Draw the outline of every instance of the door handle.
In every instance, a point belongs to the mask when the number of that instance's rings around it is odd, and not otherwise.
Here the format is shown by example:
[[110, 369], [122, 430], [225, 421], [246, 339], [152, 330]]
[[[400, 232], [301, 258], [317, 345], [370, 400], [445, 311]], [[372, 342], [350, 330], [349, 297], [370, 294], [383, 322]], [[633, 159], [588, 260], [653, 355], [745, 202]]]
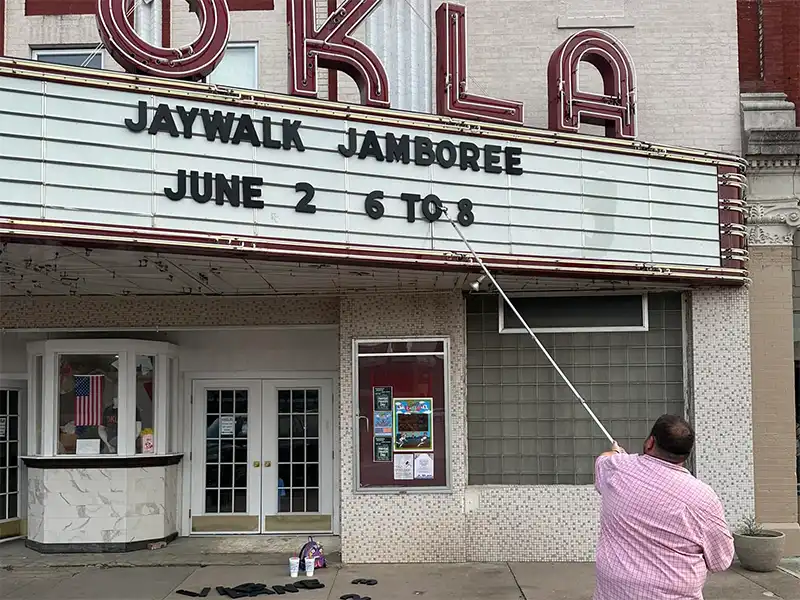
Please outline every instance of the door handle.
[[359, 422], [362, 419], [364, 419], [366, 423], [367, 431], [370, 431], [370, 421], [368, 417], [363, 415], [358, 415]]
[[264, 461], [263, 463], [263, 467], [266, 468], [272, 467], [271, 466], [271, 461]]
[[260, 461], [254, 461], [253, 464], [253, 466], [257, 468], [260, 467]]

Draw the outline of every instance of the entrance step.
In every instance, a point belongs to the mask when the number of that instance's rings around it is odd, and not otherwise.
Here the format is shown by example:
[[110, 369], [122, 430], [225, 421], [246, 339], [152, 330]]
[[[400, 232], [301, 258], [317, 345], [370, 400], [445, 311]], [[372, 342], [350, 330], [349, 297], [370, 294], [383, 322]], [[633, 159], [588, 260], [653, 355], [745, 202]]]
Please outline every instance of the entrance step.
[[[277, 565], [287, 568], [289, 556], [299, 551], [308, 536], [254, 536], [211, 536], [178, 538], [164, 548], [152, 550], [140, 550], [123, 553], [84, 553], [42, 554], [25, 546], [24, 540], [16, 540], [0, 544], [0, 570], [84, 567], [100, 566], [105, 567], [184, 566], [254, 566]], [[323, 547], [327, 563], [333, 568], [341, 562], [339, 536], [323, 535], [314, 537]]]
[[[270, 535], [203, 536], [196, 535], [189, 538], [179, 538], [168, 547], [178, 544], [187, 547], [191, 546], [191, 553], [210, 554], [222, 554], [277, 553], [289, 555], [300, 550], [302, 546], [308, 539], [308, 535], [288, 535], [284, 536]], [[315, 541], [321, 544], [326, 555], [340, 552], [340, 537], [333, 535], [314, 536]]]

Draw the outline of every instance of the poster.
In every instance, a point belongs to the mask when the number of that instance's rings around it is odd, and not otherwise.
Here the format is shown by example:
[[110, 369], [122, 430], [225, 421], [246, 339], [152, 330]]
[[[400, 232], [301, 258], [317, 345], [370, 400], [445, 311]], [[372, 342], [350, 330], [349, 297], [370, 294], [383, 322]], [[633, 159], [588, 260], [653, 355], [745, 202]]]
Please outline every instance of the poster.
[[235, 417], [231, 415], [224, 415], [220, 417], [219, 433], [221, 437], [228, 436], [233, 436], [235, 431]]
[[394, 452], [416, 452], [423, 451], [428, 452], [433, 451], [433, 427], [432, 398], [399, 398], [393, 400]]
[[392, 451], [392, 437], [374, 437], [374, 449], [373, 462], [391, 462], [393, 454]]
[[373, 387], [373, 393], [374, 411], [386, 411], [391, 412], [392, 406], [393, 388], [390, 386], [386, 387]]
[[393, 432], [393, 423], [392, 414], [389, 410], [388, 412], [374, 412], [374, 436], [387, 436], [391, 437]]
[[394, 480], [411, 480], [414, 478], [413, 473], [413, 456], [408, 454], [394, 454]]
[[7, 431], [6, 433], [7, 427], [7, 417], [3, 416], [4, 417], [0, 417], [0, 440], [4, 440], [6, 439]]
[[434, 473], [434, 466], [433, 455], [428, 453], [416, 453], [414, 456], [414, 479], [433, 479]]

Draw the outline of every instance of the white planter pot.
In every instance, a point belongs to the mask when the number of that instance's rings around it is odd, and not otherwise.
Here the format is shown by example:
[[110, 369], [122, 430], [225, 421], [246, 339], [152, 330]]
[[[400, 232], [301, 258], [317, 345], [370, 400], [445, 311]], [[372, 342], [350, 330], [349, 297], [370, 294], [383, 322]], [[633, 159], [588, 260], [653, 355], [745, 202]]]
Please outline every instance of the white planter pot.
[[749, 536], [734, 534], [734, 542], [736, 554], [741, 564], [745, 569], [756, 572], [770, 572], [776, 570], [783, 556], [785, 537], [784, 533], [770, 530], [763, 530], [762, 535], [758, 536]]

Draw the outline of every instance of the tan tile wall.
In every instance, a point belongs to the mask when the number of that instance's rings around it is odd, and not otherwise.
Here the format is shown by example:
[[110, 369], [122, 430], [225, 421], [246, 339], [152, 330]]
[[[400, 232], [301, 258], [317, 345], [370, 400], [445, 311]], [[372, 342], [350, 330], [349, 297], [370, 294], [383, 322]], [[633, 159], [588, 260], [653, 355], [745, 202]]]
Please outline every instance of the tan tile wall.
[[249, 298], [185, 296], [177, 297], [116, 297], [88, 296], [84, 297], [4, 297], [0, 303], [0, 329], [65, 328], [110, 328], [215, 327], [334, 324], [339, 320], [339, 298], [320, 297], [310, 298], [279, 297], [275, 298]]

